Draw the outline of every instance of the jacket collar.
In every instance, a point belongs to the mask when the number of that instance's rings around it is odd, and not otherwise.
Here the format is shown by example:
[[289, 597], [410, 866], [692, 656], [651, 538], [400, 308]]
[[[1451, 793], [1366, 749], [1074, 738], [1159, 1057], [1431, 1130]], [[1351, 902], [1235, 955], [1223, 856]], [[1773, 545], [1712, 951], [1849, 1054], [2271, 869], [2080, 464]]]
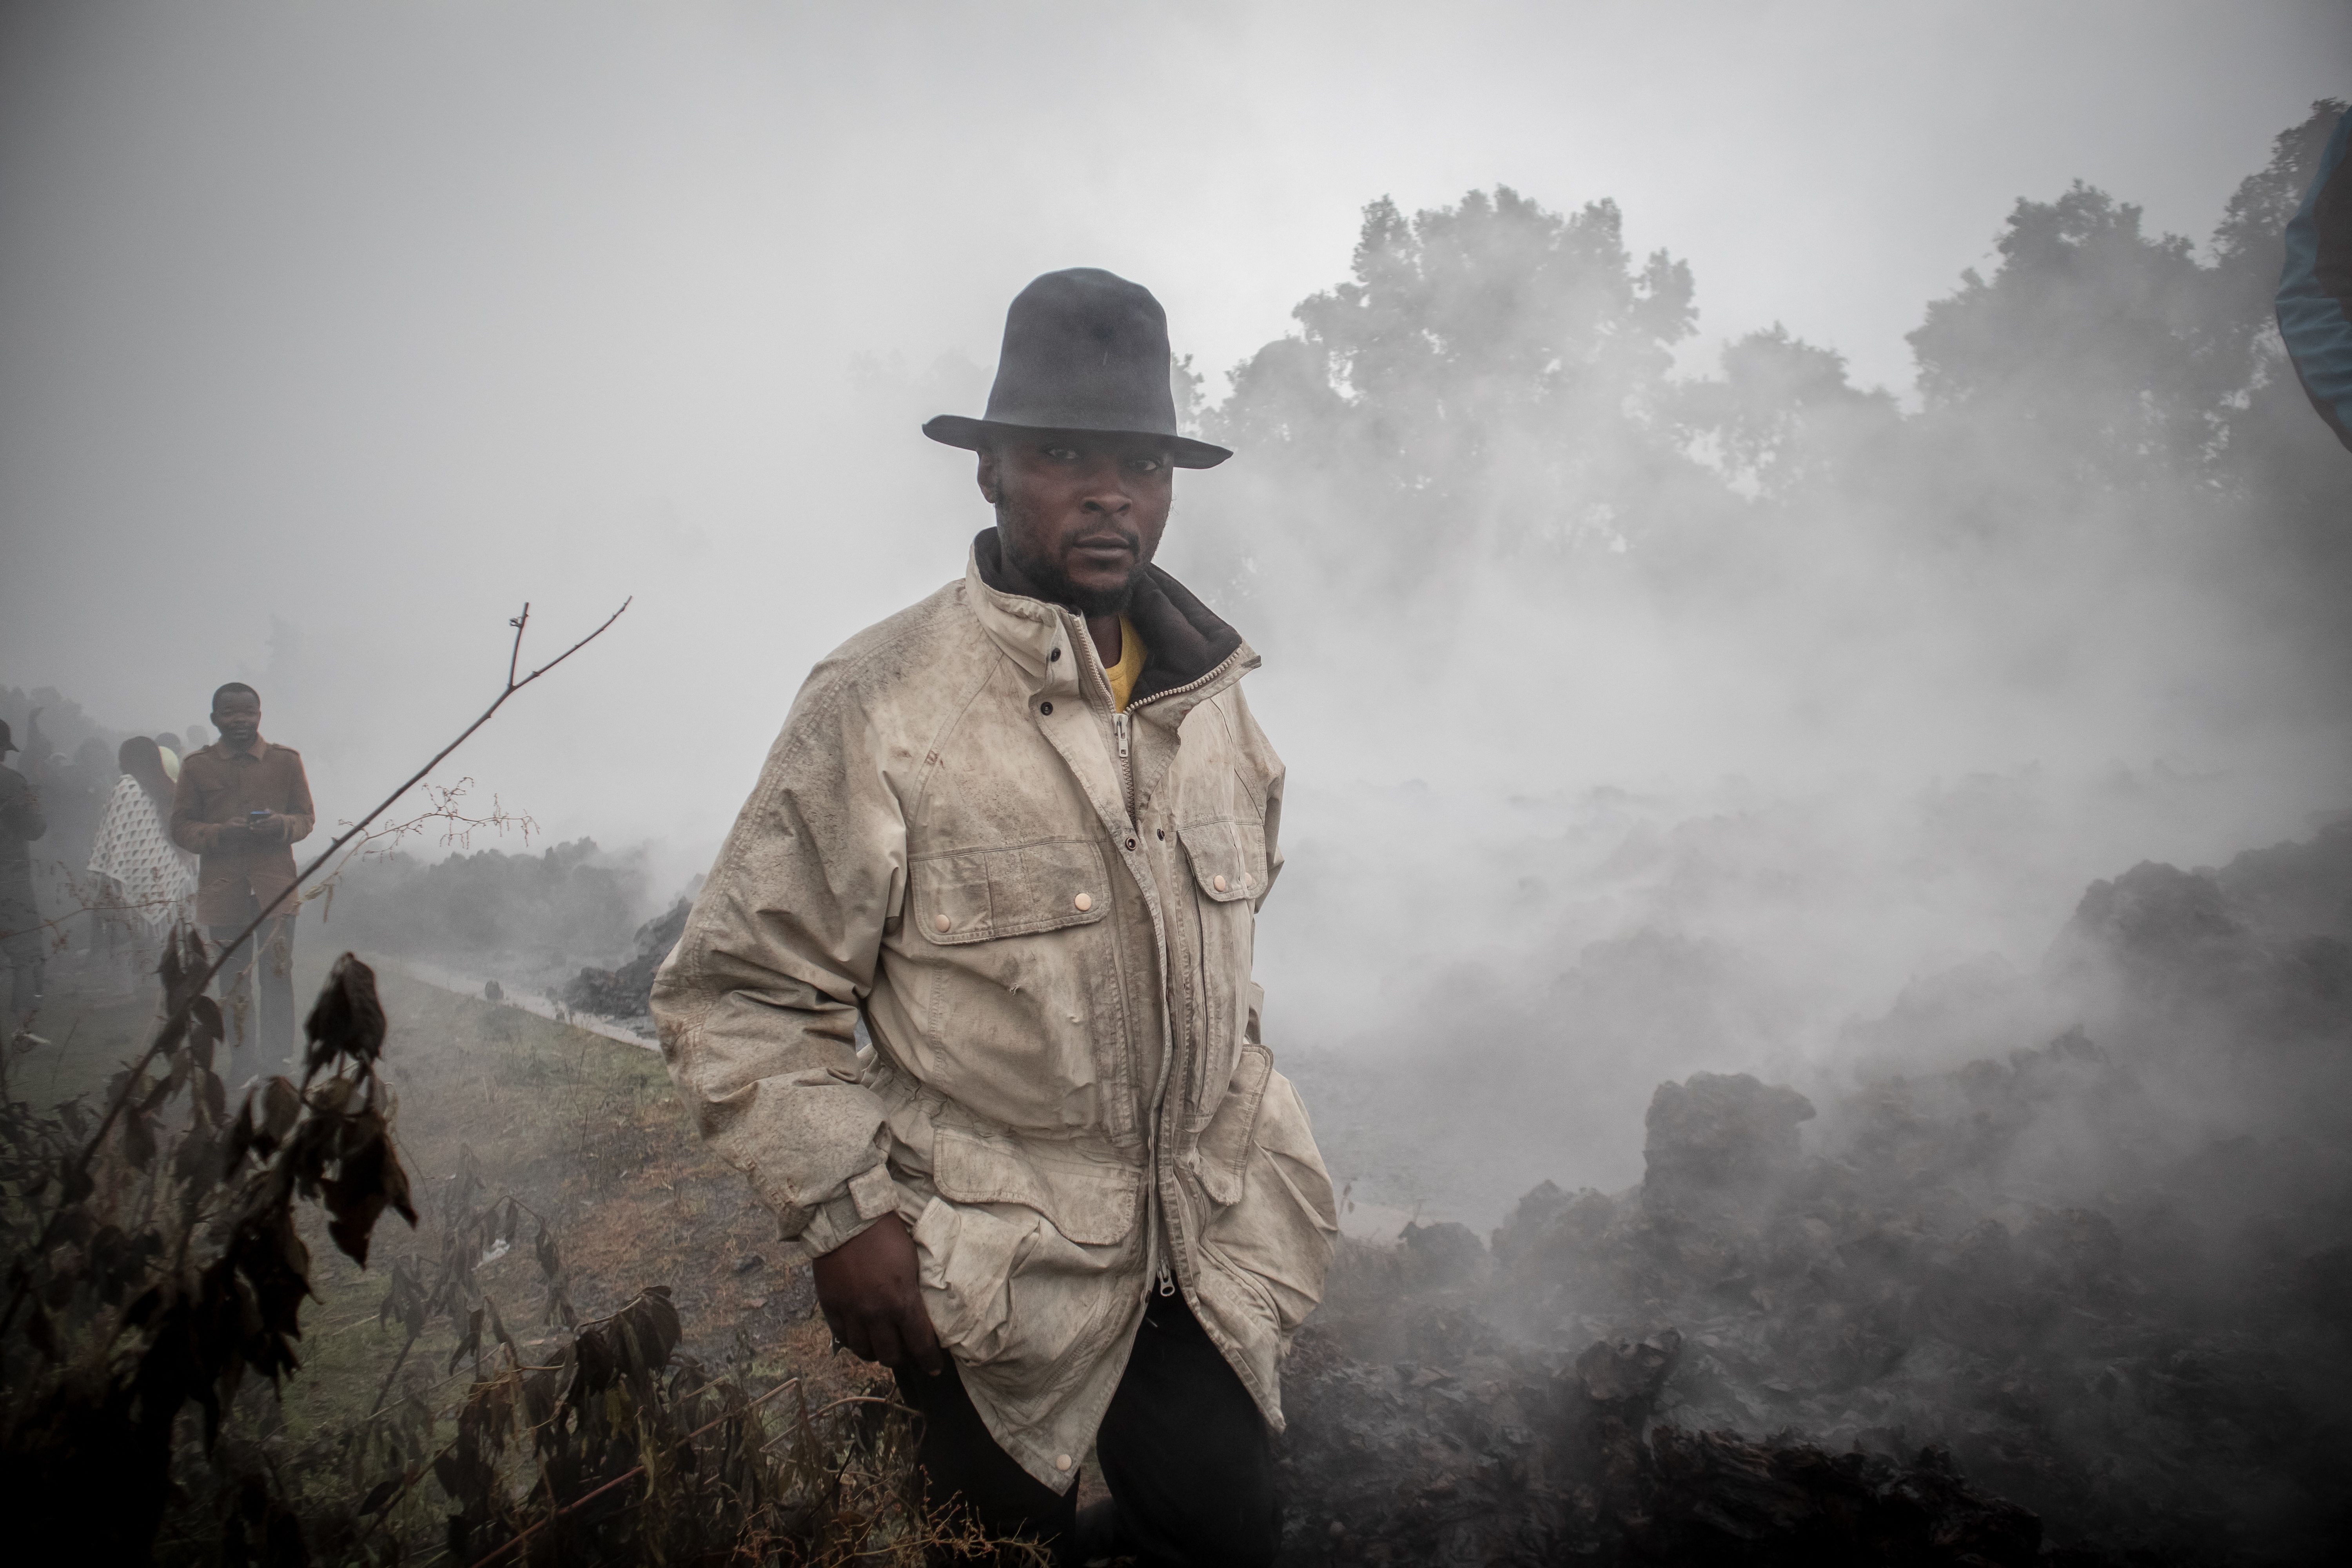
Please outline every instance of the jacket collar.
[[[1261, 662], [1239, 634], [1169, 574], [1149, 565], [1127, 612], [1148, 649], [1147, 664], [1134, 689], [1129, 709], [1139, 718], [1176, 724], [1193, 706], [1219, 693]], [[968, 596], [987, 636], [1037, 685], [1041, 693], [1079, 689], [1081, 662], [1074, 658], [1051, 658], [1055, 647], [1070, 647], [1086, 635], [1083, 619], [1075, 611], [1004, 589], [998, 533], [991, 527], [976, 535], [967, 559]], [[1153, 700], [1173, 691], [1181, 695], [1164, 702]]]

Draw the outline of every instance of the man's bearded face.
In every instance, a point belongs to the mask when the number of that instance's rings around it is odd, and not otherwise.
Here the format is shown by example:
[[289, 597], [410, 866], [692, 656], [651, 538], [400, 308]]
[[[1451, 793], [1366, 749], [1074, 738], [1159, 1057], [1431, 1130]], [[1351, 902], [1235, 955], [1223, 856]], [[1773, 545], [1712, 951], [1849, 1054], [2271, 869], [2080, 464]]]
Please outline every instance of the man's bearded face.
[[1151, 437], [1093, 432], [1036, 432], [1008, 439], [981, 459], [981, 488], [995, 504], [1000, 538], [1007, 561], [1039, 595], [1092, 617], [1124, 611], [1162, 535], [1172, 500], [1172, 468], [1163, 444]]

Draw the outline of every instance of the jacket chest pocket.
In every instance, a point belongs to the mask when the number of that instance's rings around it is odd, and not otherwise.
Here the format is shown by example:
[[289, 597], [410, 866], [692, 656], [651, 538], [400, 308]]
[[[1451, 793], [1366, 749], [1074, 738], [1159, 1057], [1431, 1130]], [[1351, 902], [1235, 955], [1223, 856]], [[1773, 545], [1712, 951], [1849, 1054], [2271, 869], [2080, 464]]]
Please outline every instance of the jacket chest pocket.
[[908, 879], [918, 931], [936, 945], [951, 947], [1100, 922], [1109, 910], [1109, 879], [1101, 849], [1089, 840], [1068, 840], [915, 858]]
[[1264, 830], [1260, 824], [1226, 819], [1180, 826], [1177, 830], [1193, 877], [1197, 966], [1193, 978], [1199, 1031], [1187, 1089], [1192, 1126], [1196, 1128], [1215, 1110], [1233, 1075], [1244, 1035], [1247, 998], [1254, 959], [1255, 907], [1265, 887], [1266, 870]]
[[906, 944], [929, 972], [922, 991], [921, 1027], [937, 1052], [931, 1086], [984, 1114], [1015, 1126], [1107, 1128], [1116, 1134], [1131, 1129], [1127, 1020], [1120, 992], [1109, 868], [1099, 845], [1075, 839], [915, 857], [908, 867], [910, 941]]

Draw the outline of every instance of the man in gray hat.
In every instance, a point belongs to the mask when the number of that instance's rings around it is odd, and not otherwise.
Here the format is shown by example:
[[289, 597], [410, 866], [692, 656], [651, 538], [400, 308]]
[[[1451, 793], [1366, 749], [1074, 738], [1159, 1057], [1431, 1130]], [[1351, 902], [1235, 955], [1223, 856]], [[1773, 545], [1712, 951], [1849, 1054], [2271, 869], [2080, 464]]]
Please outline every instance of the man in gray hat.
[[[985, 417], [940, 416], [925, 433], [978, 454], [978, 485], [996, 521], [974, 540], [962, 577], [828, 655], [803, 686], [653, 993], [666, 1058], [704, 1136], [748, 1177], [814, 1269], [819, 1302], [842, 1345], [897, 1369], [904, 1396], [925, 1415], [920, 1458], [935, 1502], [955, 1499], [990, 1533], [1051, 1542], [1066, 1561], [1113, 1548], [1155, 1563], [1266, 1563], [1279, 1543], [1269, 1438], [1282, 1425], [1278, 1363], [1319, 1295], [1337, 1226], [1331, 1187], [1301, 1104], [1260, 1037], [1254, 921], [1277, 871], [1283, 770], [1237, 684], [1258, 661], [1240, 635], [1152, 562], [1170, 512], [1173, 468], [1212, 467], [1231, 454], [1176, 430], [1164, 313], [1147, 289], [1102, 271], [1076, 268], [1036, 279], [1013, 303]], [[1075, 1489], [1088, 1448], [1098, 1454], [1113, 1506], [1078, 1525]]]

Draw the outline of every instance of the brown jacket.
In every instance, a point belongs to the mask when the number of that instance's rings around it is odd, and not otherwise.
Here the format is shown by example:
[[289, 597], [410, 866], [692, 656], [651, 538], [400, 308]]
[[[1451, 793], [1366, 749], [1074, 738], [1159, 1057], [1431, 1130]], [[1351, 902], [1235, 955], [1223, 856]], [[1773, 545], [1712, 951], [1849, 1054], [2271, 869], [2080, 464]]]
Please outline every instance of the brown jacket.
[[[240, 924], [253, 917], [247, 893], [265, 905], [294, 882], [297, 867], [290, 846], [307, 837], [315, 826], [314, 809], [299, 752], [257, 737], [251, 752], [232, 751], [223, 740], [184, 758], [172, 815], [171, 832], [175, 844], [201, 857], [196, 919], [205, 925]], [[266, 841], [256, 840], [244, 826], [250, 810], [269, 809], [288, 818], [285, 837]], [[277, 912], [282, 916], [296, 912], [290, 899]]]
[[1238, 687], [1258, 658], [1231, 628], [1156, 568], [1132, 612], [1150, 657], [1128, 713], [1117, 713], [1094, 644], [1074, 613], [992, 585], [994, 533], [982, 535], [962, 579], [848, 643], [811, 674], [654, 990], [653, 1007], [672, 1072], [706, 1138], [749, 1177], [804, 1254], [825, 1253], [888, 1212], [912, 1225], [926, 1306], [990, 1432], [1033, 1477], [1066, 1490], [1118, 1382], [1150, 1290], [1181, 1290], [1270, 1423], [1281, 1426], [1278, 1363], [1291, 1335], [1318, 1300], [1336, 1228], [1334, 1196], [1303, 1108], [1262, 1039], [1252, 966], [1255, 914], [1276, 875], [1283, 769]]

